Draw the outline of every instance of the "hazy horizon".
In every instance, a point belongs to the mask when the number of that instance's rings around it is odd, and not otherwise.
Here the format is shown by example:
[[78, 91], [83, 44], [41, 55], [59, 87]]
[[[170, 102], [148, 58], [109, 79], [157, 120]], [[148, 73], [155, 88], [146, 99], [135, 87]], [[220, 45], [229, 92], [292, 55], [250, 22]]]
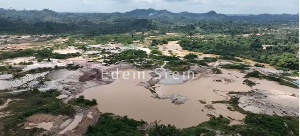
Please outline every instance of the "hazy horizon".
[[253, 14], [251, 13], [247, 14], [239, 13], [221, 13], [213, 9], [209, 10], [210, 11], [198, 12], [193, 12], [185, 11], [173, 12], [166, 9], [162, 9], [146, 8], [140, 8], [132, 9], [127, 11], [121, 12], [116, 11], [114, 12], [101, 12], [85, 11], [79, 11], [77, 12], [73, 11], [75, 12], [65, 11], [56, 11], [48, 8], [40, 9], [19, 9], [9, 8], [11, 9], [7, 8], [3, 8], [3, 9], [8, 10], [12, 10], [21, 11], [25, 10], [29, 11], [32, 10], [41, 11], [45, 9], [46, 9], [59, 13], [124, 13], [129, 12], [135, 10], [141, 9], [142, 10], [154, 9], [155, 10], [166, 10], [173, 13], [179, 13], [183, 12], [194, 13], [198, 14], [197, 13], [201, 14], [202, 13], [206, 13], [212, 11], [214, 11], [219, 14], [230, 15], [252, 15], [269, 14], [273, 15], [288, 14], [293, 14], [291, 15], [299, 14], [299, 12], [293, 13], [264, 13]]
[[217, 13], [228, 14], [262, 14], [266, 13], [271, 14], [295, 14], [299, 13], [299, 0], [287, 0], [283, 1], [279, 0], [242, 0], [210, 0], [212, 1], [204, 0], [28, 0], [24, 1], [16, 0], [11, 1], [0, 1], [0, 8], [9, 9], [24, 10], [22, 9], [31, 10], [38, 10], [49, 9], [58, 12], [64, 12], [87, 13], [104, 13], [121, 12], [125, 12], [130, 11], [136, 9], [147, 9], [152, 8], [158, 10], [167, 10], [176, 13], [187, 11], [187, 12], [198, 13], [205, 13], [212, 10], [216, 11]]

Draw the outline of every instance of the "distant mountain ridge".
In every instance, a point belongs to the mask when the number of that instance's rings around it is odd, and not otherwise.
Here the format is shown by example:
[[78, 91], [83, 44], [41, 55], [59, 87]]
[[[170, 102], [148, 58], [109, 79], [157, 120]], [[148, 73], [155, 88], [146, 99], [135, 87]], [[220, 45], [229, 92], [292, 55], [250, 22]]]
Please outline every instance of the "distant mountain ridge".
[[244, 15], [229, 15], [217, 13], [216, 11], [212, 10], [206, 13], [196, 13], [186, 12], [174, 13], [167, 10], [159, 10], [148, 8], [150, 9], [137, 9], [130, 11], [122, 13], [117, 12], [113, 13], [80, 13], [60, 12], [56, 12], [48, 9], [40, 10], [16, 10], [6, 9], [0, 8], [0, 18], [4, 18], [10, 20], [20, 20], [24, 21], [28, 23], [33, 23], [42, 21], [43, 22], [47, 21], [59, 23], [70, 23], [70, 22], [74, 23], [83, 22], [87, 23], [88, 22], [96, 23], [105, 22], [123, 22], [129, 19], [150, 19], [160, 23], [167, 24], [174, 24], [195, 23], [201, 20], [239, 20], [259, 22], [270, 21], [299, 21], [299, 14], [278, 14], [272, 15], [274, 14]]
[[[145, 9], [137, 9], [122, 13], [118, 12], [112, 13], [80, 13], [60, 12], [56, 12], [48, 9], [40, 10], [16, 10], [0, 8], [0, 32], [25, 32], [30, 31], [34, 33], [41, 32], [47, 32], [51, 33], [68, 31], [76, 33], [79, 31], [85, 30], [92, 34], [95, 33], [117, 33], [128, 32], [133, 30], [137, 31], [157, 29], [162, 27], [167, 28], [171, 28], [193, 24], [205, 23], [212, 21], [234, 21], [232, 22], [239, 21], [253, 23], [268, 23], [272, 22], [291, 23], [297, 24], [299, 21], [299, 14], [278, 14], [274, 15], [270, 14], [250, 15], [232, 15], [220, 14], [213, 10], [205, 13], [196, 13], [186, 12], [174, 13], [167, 10]], [[190, 27], [191, 31], [196, 28]]]
[[149, 9], [137, 9], [130, 11], [124, 13], [124, 14], [129, 15], [130, 15], [138, 17], [150, 17], [162, 15], [162, 14], [167, 15], [180, 16], [197, 17], [215, 17], [226, 16], [223, 14], [219, 14], [213, 10], [210, 11], [206, 13], [193, 13], [185, 11], [184, 12], [176, 13], [171, 12], [167, 10], [156, 10], [151, 8]]
[[240, 13], [232, 14], [227, 14], [217, 13], [216, 11], [212, 10], [205, 13], [194, 13], [186, 11], [184, 11], [177, 13], [172, 12], [164, 9], [165, 10], [157, 10], [152, 8], [146, 9], [136, 9], [129, 11], [121, 13], [123, 12], [102, 13], [96, 13], [88, 12], [90, 13], [85, 13], [75, 12], [77, 13], [69, 12], [57, 12], [49, 9], [37, 10], [22, 10], [8, 9], [0, 8], [0, 12], [7, 11], [20, 11], [18, 12], [27, 11], [33, 11], [37, 12], [39, 11], [57, 13], [62, 13], [81, 14], [121, 14], [134, 16], [145, 17], [153, 16], [161, 14], [180, 15], [188, 16], [193, 17], [212, 16], [251, 16], [270, 15], [274, 16], [279, 15], [299, 15], [299, 13], [293, 14], [288, 14], [284, 13], [280, 14], [271, 14], [267, 13], [261, 14], [238, 14]]

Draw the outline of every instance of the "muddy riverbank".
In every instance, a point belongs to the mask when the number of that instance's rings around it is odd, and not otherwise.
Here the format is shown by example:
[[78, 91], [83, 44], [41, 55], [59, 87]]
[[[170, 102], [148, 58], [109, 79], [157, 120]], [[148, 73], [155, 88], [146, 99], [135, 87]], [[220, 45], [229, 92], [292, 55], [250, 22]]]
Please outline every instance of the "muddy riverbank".
[[[160, 119], [162, 124], [172, 124], [177, 127], [182, 128], [194, 126], [209, 119], [208, 114], [217, 115], [221, 115], [232, 118], [234, 120], [238, 121], [243, 119], [244, 115], [235, 111], [228, 110], [226, 105], [219, 104], [210, 106], [206, 106], [213, 101], [224, 100], [228, 100], [231, 98], [227, 95], [230, 91], [243, 92], [251, 91], [251, 88], [243, 83], [244, 78], [244, 74], [237, 71], [231, 71], [222, 69], [223, 74], [218, 75], [212, 74], [208, 74], [182, 84], [168, 85], [162, 84], [158, 84], [155, 90], [157, 94], [161, 96], [166, 95], [173, 95], [175, 94], [188, 97], [188, 100], [183, 105], [176, 105], [167, 100], [162, 100], [154, 98], [150, 91], [142, 86], [137, 86], [138, 83], [150, 80], [151, 76], [147, 73], [145, 79], [135, 79], [131, 78], [128, 80], [120, 78], [110, 84], [96, 87], [85, 90], [81, 95], [84, 95], [86, 98], [91, 99], [95, 98], [99, 103], [98, 107], [101, 112], [109, 112], [123, 116], [127, 115], [129, 117], [138, 120], [142, 119], [148, 122], [153, 122]], [[280, 92], [292, 95], [293, 93], [298, 94], [298, 90], [290, 87], [282, 86], [274, 82], [263, 80], [257, 80], [260, 84], [252, 88], [269, 90], [272, 92]], [[216, 82], [216, 80], [221, 78], [226, 78], [232, 80], [232, 82]], [[198, 100], [205, 101], [206, 105], [201, 103]], [[137, 72], [134, 70], [129, 70], [129, 72]]]

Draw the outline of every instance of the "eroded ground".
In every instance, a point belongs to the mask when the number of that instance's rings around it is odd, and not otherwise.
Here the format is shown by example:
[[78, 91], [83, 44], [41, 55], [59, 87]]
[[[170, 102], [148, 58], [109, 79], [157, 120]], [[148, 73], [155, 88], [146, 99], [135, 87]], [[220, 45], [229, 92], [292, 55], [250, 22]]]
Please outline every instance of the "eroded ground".
[[[209, 63], [209, 66], [196, 66], [190, 68], [198, 72], [189, 79], [184, 79], [184, 75], [175, 75], [177, 80], [172, 79], [171, 71], [163, 73], [169, 77], [158, 78], [152, 74], [154, 69], [143, 70], [136, 68], [131, 64], [125, 63], [108, 64], [103, 62], [109, 54], [117, 54], [125, 50], [132, 49], [143, 50], [148, 54], [152, 51], [143, 45], [128, 46], [124, 46], [120, 44], [110, 44], [102, 45], [98, 45], [89, 45], [89, 49], [85, 51], [72, 46], [61, 49], [56, 49], [52, 51], [59, 54], [80, 53], [80, 56], [63, 59], [53, 59], [38, 61], [34, 56], [9, 59], [2, 61], [2, 65], [8, 65], [18, 69], [18, 73], [25, 73], [19, 77], [12, 73], [2, 73], [0, 76], [0, 90], [2, 90], [2, 94], [12, 94], [24, 91], [28, 91], [29, 88], [37, 88], [41, 91], [45, 91], [53, 89], [60, 91], [61, 95], [56, 97], [66, 103], [73, 98], [78, 97], [82, 95], [89, 99], [96, 99], [98, 103], [97, 107], [85, 108], [76, 108], [76, 112], [73, 117], [60, 115], [56, 116], [45, 114], [36, 114], [26, 118], [24, 125], [24, 129], [41, 128], [44, 130], [41, 134], [65, 135], [79, 135], [84, 134], [88, 126], [94, 124], [102, 113], [109, 112], [117, 115], [129, 117], [138, 120], [144, 120], [149, 123], [159, 120], [164, 124], [171, 124], [177, 127], [182, 128], [190, 127], [209, 120], [212, 115], [222, 115], [231, 119], [231, 125], [236, 124], [242, 124], [245, 116], [243, 113], [233, 110], [232, 105], [225, 102], [234, 97], [239, 97], [239, 107], [246, 111], [263, 114], [286, 116], [299, 116], [299, 96], [298, 89], [281, 85], [276, 82], [263, 79], [253, 78], [248, 78], [257, 85], [250, 87], [244, 83], [245, 75], [249, 72], [255, 70], [265, 73], [280, 74], [283, 72], [275, 69], [268, 65], [264, 64], [266, 68], [254, 67], [255, 62], [248, 60], [244, 62], [251, 65], [250, 70], [241, 72], [237, 70], [220, 69], [223, 74], [216, 74], [212, 72], [212, 68], [219, 67], [223, 64], [231, 64], [235, 62], [221, 59], [215, 62]], [[171, 41], [167, 44], [159, 45], [158, 48], [166, 56], [175, 55], [181, 58], [190, 53], [194, 53], [198, 55], [198, 59], [202, 59], [205, 57], [219, 57], [219, 55], [190, 52], [182, 49], [176, 41]], [[110, 74], [119, 70], [119, 79], [113, 79]], [[0, 118], [12, 115], [9, 111], [0, 112]], [[5, 109], [10, 102], [15, 100], [7, 99], [0, 108]], [[124, 79], [121, 75], [126, 72], [130, 74], [129, 79]], [[11, 49], [11, 50], [27, 48], [23, 45], [18, 44], [16, 48]], [[146, 78], [138, 78], [136, 73], [143, 73]], [[53, 41], [56, 42], [65, 42], [66, 40], [60, 38]], [[31, 64], [25, 65], [19, 64], [22, 62], [31, 62]], [[68, 66], [80, 66], [74, 69], [68, 69]], [[37, 68], [41, 71], [36, 72]], [[4, 50], [10, 50], [8, 47]], [[235, 94], [231, 92], [240, 92]], [[105, 53], [101, 52], [105, 49]]]

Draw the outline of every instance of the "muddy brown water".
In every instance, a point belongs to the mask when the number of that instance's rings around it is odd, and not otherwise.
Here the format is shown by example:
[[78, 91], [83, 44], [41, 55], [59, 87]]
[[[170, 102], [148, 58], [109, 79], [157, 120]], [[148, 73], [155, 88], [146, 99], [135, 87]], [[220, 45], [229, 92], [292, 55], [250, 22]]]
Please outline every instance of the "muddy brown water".
[[[146, 71], [146, 77], [145, 79], [137, 79], [132, 77], [128, 80], [120, 78], [111, 84], [96, 87], [85, 90], [81, 95], [84, 95], [86, 98], [91, 99], [95, 98], [98, 103], [98, 109], [102, 112], [108, 112], [123, 116], [127, 115], [130, 118], [147, 121], [149, 123], [160, 120], [162, 124], [171, 124], [181, 128], [189, 127], [197, 125], [202, 122], [209, 120], [208, 114], [228, 116], [236, 120], [233, 124], [239, 124], [241, 120], [243, 120], [244, 116], [243, 114], [233, 111], [228, 110], [226, 104], [214, 104], [212, 109], [205, 108], [204, 106], [211, 103], [211, 101], [223, 100], [227, 100], [230, 98], [225, 94], [231, 91], [240, 91], [244, 92], [252, 89], [242, 83], [244, 74], [240, 73], [237, 71], [230, 71], [222, 69], [223, 74], [219, 75], [213, 75], [211, 74], [202, 76], [197, 79], [192, 80], [182, 84], [168, 85], [158, 84], [156, 91], [160, 96], [165, 95], [178, 94], [183, 96], [187, 96], [189, 100], [185, 104], [179, 105], [172, 104], [170, 100], [161, 100], [151, 97], [153, 96], [150, 91], [141, 86], [137, 86], [138, 82], [150, 80], [150, 77], [147, 73], [150, 71]], [[252, 87], [256, 89], [264, 89], [279, 92], [293, 93], [298, 94], [298, 90], [293, 88], [282, 86], [274, 82], [263, 80], [256, 80], [262, 84]], [[235, 80], [233, 83], [215, 82], [214, 79], [222, 79], [222, 77], [229, 78]], [[207, 102], [207, 104], [202, 104], [197, 100], [202, 100]], [[127, 70], [127, 72], [137, 72], [134, 70]]]

